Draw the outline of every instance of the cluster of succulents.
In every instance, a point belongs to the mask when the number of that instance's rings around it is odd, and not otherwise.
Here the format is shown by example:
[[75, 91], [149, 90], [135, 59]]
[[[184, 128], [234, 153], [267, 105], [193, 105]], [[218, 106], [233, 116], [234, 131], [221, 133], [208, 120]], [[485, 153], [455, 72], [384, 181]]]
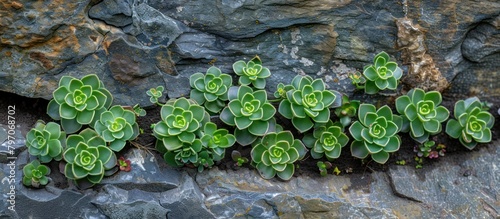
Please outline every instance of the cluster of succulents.
[[[329, 168], [338, 175], [341, 171], [330, 163], [340, 157], [342, 150], [350, 141], [344, 130], [348, 128], [352, 141], [350, 145], [351, 156], [365, 160], [370, 154], [371, 159], [380, 164], [387, 163], [391, 153], [398, 151], [401, 145], [400, 131], [409, 133], [420, 145], [415, 148], [417, 165], [422, 165], [422, 157], [435, 158], [445, 155], [445, 146], [429, 140], [430, 136], [442, 132], [442, 123], [447, 120], [446, 133], [471, 150], [478, 144], [491, 141], [494, 118], [488, 111], [488, 107], [476, 97], [456, 102], [454, 110], [454, 119], [448, 119], [450, 112], [441, 105], [442, 99], [440, 92], [414, 89], [396, 99], [395, 107], [399, 115], [395, 115], [387, 105], [378, 108], [371, 104], [361, 103], [327, 87], [323, 80], [301, 75], [294, 76], [290, 84], [279, 83], [273, 95], [275, 99], [269, 101], [266, 89], [266, 78], [272, 76], [269, 68], [263, 66], [260, 58], [256, 56], [248, 62], [241, 60], [231, 66], [238, 79], [238, 86], [233, 86], [233, 80], [230, 74], [223, 74], [219, 68], [212, 66], [204, 73], [194, 73], [189, 80], [191, 88], [190, 99], [183, 97], [162, 102], [165, 89], [161, 86], [149, 89], [146, 93], [152, 103], [161, 106], [160, 114], [161, 120], [151, 125], [157, 151], [163, 154], [164, 161], [173, 167], [191, 166], [201, 171], [212, 167], [226, 156], [226, 150], [236, 144], [251, 147], [250, 160], [234, 149], [231, 154], [236, 168], [248, 163], [255, 167], [263, 178], [268, 179], [278, 176], [281, 180], [289, 180], [294, 174], [297, 162], [305, 158], [308, 151], [313, 159], [324, 159], [316, 162], [321, 175], [327, 175]], [[37, 187], [46, 185], [49, 181], [50, 169], [42, 163], [64, 159], [64, 175], [81, 188], [88, 188], [100, 182], [105, 177], [119, 171], [131, 171], [131, 162], [123, 157], [117, 158], [115, 153], [121, 151], [129, 141], [136, 139], [140, 132], [136, 117], [145, 115], [145, 111], [137, 105], [133, 107], [111, 106], [113, 97], [94, 73], [78, 79], [70, 76], [63, 76], [47, 107], [47, 114], [55, 120], [60, 120], [60, 124], [39, 122], [27, 133], [26, 142], [29, 153], [38, 158], [23, 168], [23, 185]], [[353, 73], [348, 76], [358, 89], [364, 88], [366, 94], [374, 94], [382, 90], [396, 90], [403, 73], [396, 63], [391, 61], [388, 53], [382, 52], [374, 57], [373, 64], [365, 67], [362, 73]], [[277, 111], [285, 118], [290, 120], [294, 128], [303, 135], [302, 140], [296, 139], [290, 131], [284, 130], [274, 117]], [[217, 115], [225, 125], [234, 127], [234, 133], [211, 122], [211, 115]], [[336, 115], [338, 122], [332, 122], [331, 110]], [[279, 102], [278, 111], [273, 103]]]
[[215, 161], [221, 160], [225, 154], [225, 149], [233, 145], [237, 139], [225, 129], [217, 129], [216, 125], [210, 122], [210, 115], [196, 101], [184, 98], [172, 99], [164, 104], [161, 109], [161, 120], [154, 125], [153, 134], [157, 139], [155, 147], [161, 153], [163, 153], [165, 162], [174, 167], [180, 167], [190, 163], [201, 171], [205, 168], [209, 168], [213, 166]]

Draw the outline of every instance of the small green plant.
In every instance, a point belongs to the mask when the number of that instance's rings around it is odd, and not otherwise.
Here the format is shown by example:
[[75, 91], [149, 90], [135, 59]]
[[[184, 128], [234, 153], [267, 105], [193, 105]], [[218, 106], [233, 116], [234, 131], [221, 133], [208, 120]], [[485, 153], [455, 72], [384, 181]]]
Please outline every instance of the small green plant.
[[217, 129], [216, 123], [209, 122], [204, 125], [203, 131], [203, 135], [201, 138], [202, 145], [206, 148], [210, 150], [210, 154], [213, 158], [214, 161], [220, 161], [225, 155], [225, 149], [233, 146], [237, 139], [226, 129]]
[[23, 167], [23, 181], [22, 181], [25, 186], [37, 188], [47, 185], [49, 181], [49, 178], [47, 177], [50, 173], [50, 169], [46, 166], [41, 164], [38, 160], [34, 160]]
[[157, 105], [162, 106], [163, 104], [159, 102], [159, 100], [163, 95], [164, 90], [165, 90], [163, 86], [158, 86], [155, 88], [151, 88], [147, 91], [146, 92], [147, 96], [151, 97], [150, 98], [150, 102]]
[[53, 159], [57, 161], [61, 160], [63, 151], [66, 146], [66, 133], [62, 131], [60, 125], [54, 122], [50, 122], [46, 124], [42, 121], [38, 121], [35, 126], [27, 133], [26, 138], [26, 145], [30, 154], [37, 157], [43, 163], [47, 163], [53, 160]]
[[274, 97], [278, 99], [282, 99], [286, 98], [286, 94], [289, 90], [293, 90], [295, 88], [291, 85], [286, 85], [282, 83], [278, 83], [277, 88], [277, 89], [274, 93]]
[[252, 149], [251, 152], [252, 161], [262, 177], [266, 179], [272, 179], [275, 175], [284, 180], [288, 180], [293, 176], [295, 168], [294, 162], [303, 158], [307, 152], [306, 148], [300, 140], [295, 139], [292, 133], [288, 131], [282, 131], [278, 133], [270, 133], [263, 137], [262, 140], [255, 144]]
[[105, 175], [110, 175], [114, 173], [117, 162], [116, 154], [111, 149], [107, 147], [104, 139], [93, 130], [89, 128], [82, 130], [79, 134], [75, 134], [68, 136], [66, 143], [67, 147], [63, 155], [63, 157], [66, 162], [64, 173], [67, 178], [75, 181], [76, 185], [82, 188], [90, 187], [100, 182]]
[[238, 61], [233, 64], [233, 69], [235, 73], [239, 76], [239, 81], [238, 81], [240, 85], [248, 85], [252, 84], [254, 88], [260, 89], [264, 89], [266, 85], [266, 81], [265, 79], [269, 77], [271, 73], [268, 68], [262, 66], [262, 61], [257, 55], [253, 59], [246, 63], [242, 60]]
[[116, 152], [121, 151], [126, 144], [127, 141], [134, 139], [139, 135], [139, 127], [136, 121], [136, 114], [129, 110], [125, 110], [122, 106], [115, 105], [108, 110], [104, 112], [100, 115], [100, 119], [96, 122], [94, 126], [97, 133], [102, 136], [105, 141], [110, 143], [109, 145], [110, 149]]
[[242, 156], [240, 152], [236, 150], [233, 150], [231, 154], [231, 156], [232, 160], [236, 163], [234, 165], [238, 167], [240, 167], [244, 164], [249, 162], [248, 158]]
[[274, 117], [276, 110], [273, 105], [270, 104], [268, 100], [266, 91], [262, 90], [253, 91], [250, 87], [244, 85], [230, 88], [228, 96], [230, 101], [228, 105], [222, 111], [219, 118], [226, 124], [232, 126], [236, 126], [234, 133], [237, 142], [243, 146], [251, 144], [256, 140], [258, 136], [263, 136], [267, 133], [270, 132], [274, 122]]
[[449, 115], [449, 111], [443, 106], [439, 106], [443, 100], [440, 93], [436, 91], [432, 91], [426, 92], [421, 89], [417, 88], [409, 91], [407, 95], [400, 96], [396, 100], [396, 108], [398, 113], [402, 115], [404, 122], [403, 132], [407, 132], [410, 130], [410, 136], [419, 143], [422, 143], [428, 140], [430, 135], [438, 134], [442, 131], [442, 127], [441, 123], [448, 119]]
[[280, 103], [278, 111], [287, 119], [291, 119], [294, 127], [301, 133], [308, 131], [313, 127], [315, 123], [327, 123], [330, 118], [330, 111], [329, 107], [332, 106], [338, 95], [334, 94], [334, 92], [325, 89], [325, 85], [323, 79], [317, 79], [313, 80], [310, 76], [302, 76], [298, 75], [293, 79], [291, 84], [294, 89], [290, 90], [286, 93], [286, 99], [283, 99]]
[[200, 139], [195, 139], [191, 142], [182, 142], [181, 146], [176, 148], [172, 150], [166, 150], [163, 148], [159, 148], [158, 151], [164, 154], [164, 158], [165, 162], [171, 166], [176, 167], [181, 167], [187, 164], [199, 164], [200, 159], [199, 158], [199, 153], [203, 150], [203, 146]]
[[492, 138], [491, 129], [494, 124], [494, 117], [482, 107], [481, 103], [477, 97], [473, 97], [465, 100], [460, 100], [455, 103], [454, 110], [454, 119], [450, 119], [447, 123], [445, 132], [451, 137], [460, 140], [460, 143], [469, 149], [473, 149], [478, 143], [485, 143], [490, 142]]
[[306, 147], [310, 149], [310, 154], [313, 159], [319, 159], [325, 156], [330, 161], [332, 161], [340, 156], [342, 148], [348, 143], [349, 139], [343, 132], [343, 128], [342, 128], [337, 124], [335, 124], [330, 120], [326, 125], [320, 126], [314, 129], [313, 133], [306, 134], [302, 140]]
[[332, 164], [331, 163], [327, 161], [323, 162], [324, 161], [318, 161], [317, 164], [318, 169], [319, 167], [320, 175], [322, 176], [326, 176], [328, 174], [328, 170], [332, 168]]
[[402, 166], [406, 165], [406, 160], [400, 160], [396, 161], [397, 166], [398, 165], [402, 165]]
[[195, 141], [197, 132], [199, 132], [201, 127], [203, 127], [205, 123], [209, 121], [210, 117], [203, 107], [199, 106], [195, 101], [184, 98], [177, 99], [171, 99], [162, 107], [160, 112], [162, 120], [155, 124], [154, 123], [153, 134], [157, 139], [156, 144], [156, 149], [163, 152], [170, 151], [174, 151], [187, 145], [191, 145]]
[[418, 157], [423, 157], [433, 159], [435, 159], [441, 156], [444, 156], [446, 151], [446, 146], [442, 144], [438, 144], [436, 145], [435, 141], [427, 141], [422, 144], [415, 146], [414, 151], [415, 152], [416, 152]]
[[230, 75], [226, 74], [222, 74], [219, 68], [211, 66], [207, 71], [206, 74], [200, 73], [196, 73], [190, 76], [190, 84], [192, 88], [190, 94], [190, 98], [194, 100], [199, 104], [204, 106], [209, 112], [214, 113], [219, 113], [221, 109], [225, 106], [225, 102], [228, 100], [227, 93], [229, 88], [232, 84], [232, 79]]
[[356, 73], [349, 73], [348, 76], [351, 80], [352, 84], [356, 86], [357, 89], [364, 89], [366, 81], [365, 77], [360, 73], [358, 72], [354, 72]]
[[364, 77], [366, 78], [365, 89], [365, 93], [370, 94], [374, 94], [381, 90], [389, 89], [390, 90], [395, 90], [398, 85], [398, 81], [402, 76], [402, 70], [398, 66], [396, 62], [391, 62], [389, 55], [385, 52], [381, 52], [375, 56], [373, 61], [374, 63], [373, 65], [365, 66], [363, 72]]
[[146, 111], [142, 108], [138, 105], [140, 104], [135, 104], [137, 105], [134, 105], [132, 109], [133, 109], [133, 111], [136, 115], [137, 116], [146, 116]]
[[90, 74], [79, 79], [69, 76], [65, 76], [61, 77], [58, 88], [53, 93], [53, 99], [48, 103], [47, 112], [50, 117], [55, 120], [61, 120], [61, 124], [66, 133], [70, 134], [76, 132], [81, 129], [82, 125], [88, 125], [93, 126], [101, 113], [107, 110], [111, 105], [113, 99], [111, 93], [105, 88], [103, 84], [95, 74]]
[[383, 164], [389, 159], [389, 153], [399, 150], [401, 142], [399, 135], [397, 134], [400, 130], [402, 125], [402, 118], [393, 114], [390, 108], [386, 105], [376, 110], [376, 106], [369, 104], [361, 104], [358, 111], [358, 118], [360, 120], [355, 122], [350, 126], [349, 130], [354, 140], [351, 145], [351, 152], [353, 156], [364, 160], [370, 154], [372, 159], [378, 163]]
[[344, 128], [350, 126], [352, 120], [351, 118], [356, 116], [360, 103], [360, 101], [356, 100], [349, 100], [348, 96], [346, 95], [342, 95], [342, 103], [340, 107], [335, 109], [335, 113], [337, 117], [339, 117], [340, 122]]

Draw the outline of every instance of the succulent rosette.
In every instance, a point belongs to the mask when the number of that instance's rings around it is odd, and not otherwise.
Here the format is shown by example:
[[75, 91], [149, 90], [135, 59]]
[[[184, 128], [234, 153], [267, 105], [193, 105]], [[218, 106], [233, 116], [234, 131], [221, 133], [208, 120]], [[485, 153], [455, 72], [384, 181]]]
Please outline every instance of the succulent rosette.
[[136, 117], [135, 113], [130, 110], [125, 110], [122, 106], [116, 105], [104, 112], [100, 115], [100, 119], [96, 122], [94, 126], [96, 131], [106, 142], [110, 142], [109, 148], [116, 152], [121, 151], [126, 144], [126, 141], [134, 139], [139, 135], [139, 127], [136, 121]]
[[301, 141], [294, 138], [292, 133], [288, 131], [282, 131], [278, 133], [270, 133], [265, 136], [252, 148], [251, 153], [252, 160], [254, 163], [261, 176], [266, 179], [270, 179], [278, 175], [278, 177], [284, 180], [288, 180], [293, 176], [295, 169], [295, 162], [302, 159], [308, 151]]
[[176, 167], [181, 167], [185, 165], [190, 163], [194, 165], [199, 163], [199, 153], [203, 150], [203, 146], [200, 139], [196, 139], [191, 143], [183, 142], [181, 146], [175, 150], [163, 151], [159, 151], [164, 154], [164, 158], [165, 162], [171, 166]]
[[269, 132], [273, 126], [271, 123], [275, 120], [272, 120], [276, 110], [273, 105], [270, 104], [268, 100], [266, 91], [262, 90], [253, 91], [250, 87], [243, 85], [239, 87], [231, 87], [229, 93], [229, 104], [221, 111], [220, 119], [225, 123], [232, 126], [236, 126], [237, 128], [234, 133], [237, 141], [242, 145], [248, 145], [255, 141], [258, 136], [262, 136]]
[[365, 67], [363, 73], [366, 79], [365, 88], [365, 93], [370, 94], [374, 94], [381, 90], [389, 89], [391, 90], [395, 90], [398, 84], [398, 80], [402, 77], [402, 70], [398, 66], [396, 62], [391, 62], [389, 55], [385, 52], [381, 52], [374, 57], [374, 64]]
[[402, 126], [402, 119], [400, 116], [394, 115], [388, 106], [384, 106], [376, 110], [376, 106], [369, 104], [360, 104], [358, 112], [358, 117], [359, 121], [355, 121], [350, 127], [349, 130], [354, 140], [351, 144], [351, 152], [353, 156], [364, 160], [370, 154], [372, 159], [378, 163], [384, 164], [389, 158], [389, 154], [400, 149], [401, 140], [398, 134]]
[[90, 74], [79, 79], [69, 76], [64, 76], [60, 79], [58, 88], [53, 93], [53, 98], [49, 103], [47, 109], [48, 115], [55, 120], [61, 120], [61, 124], [63, 128], [68, 134], [76, 132], [81, 129], [82, 125], [88, 125], [93, 126], [101, 113], [110, 107], [113, 99], [111, 93], [105, 88], [103, 84], [95, 74]]
[[459, 139], [460, 143], [469, 149], [473, 149], [478, 143], [489, 143], [492, 139], [491, 129], [494, 124], [494, 117], [487, 111], [483, 109], [481, 103], [477, 97], [473, 97], [465, 100], [460, 100], [455, 103], [454, 110], [454, 119], [450, 119], [447, 123], [445, 132], [453, 138]]
[[100, 182], [105, 175], [109, 175], [113, 173], [113, 170], [117, 163], [117, 159], [115, 154], [111, 149], [107, 147], [104, 139], [93, 130], [89, 128], [82, 130], [79, 134], [75, 134], [68, 136], [66, 143], [67, 147], [63, 155], [66, 164], [64, 169], [64, 173], [67, 178], [74, 180], [79, 186], [86, 185], [92, 186]]
[[293, 78], [291, 85], [295, 88], [286, 92], [286, 99], [282, 100], [280, 103], [278, 111], [286, 118], [292, 120], [292, 123], [297, 130], [302, 133], [307, 131], [313, 127], [315, 123], [327, 123], [330, 118], [330, 112], [329, 107], [338, 99], [340, 100], [334, 92], [325, 89], [325, 85], [322, 79], [317, 79], [313, 80], [310, 76], [301, 76], [299, 75]]
[[203, 135], [201, 138], [202, 145], [206, 148], [211, 151], [211, 156], [213, 156], [213, 160], [218, 161], [225, 157], [225, 149], [233, 146], [236, 141], [235, 136], [229, 133], [228, 129], [217, 129], [217, 125], [211, 122], [205, 124], [203, 131]]
[[442, 127], [441, 123], [447, 120], [449, 116], [449, 111], [443, 106], [439, 106], [443, 100], [440, 93], [436, 91], [432, 91], [426, 92], [421, 89], [418, 88], [410, 90], [406, 95], [401, 96], [396, 99], [396, 108], [398, 113], [402, 115], [405, 124], [402, 131], [406, 132], [410, 130], [410, 136], [421, 144], [428, 140], [430, 135], [436, 134], [442, 132]]
[[158, 86], [155, 88], [151, 88], [147, 91], [146, 92], [147, 96], [151, 97], [150, 98], [150, 102], [156, 104], [154, 103], [158, 103], [159, 99], [163, 96], [164, 88], [163, 86]]
[[194, 100], [199, 104], [204, 106], [209, 112], [215, 113], [219, 113], [221, 109], [225, 106], [225, 101], [228, 101], [227, 92], [232, 83], [232, 79], [230, 75], [226, 74], [222, 74], [219, 68], [215, 67], [210, 67], [205, 74], [200, 73], [196, 73], [190, 76], [190, 84], [193, 89], [192, 89], [190, 94], [190, 98]]
[[35, 126], [27, 133], [26, 138], [26, 145], [30, 154], [38, 157], [42, 163], [46, 163], [52, 161], [53, 159], [57, 161], [61, 160], [63, 151], [66, 146], [66, 135], [64, 131], [61, 131], [61, 128], [59, 124], [52, 122], [46, 124], [42, 121], [38, 121]]
[[161, 109], [161, 121], [155, 124], [153, 130], [153, 135], [157, 138], [156, 145], [156, 149], [160, 151], [174, 151], [183, 147], [184, 144], [193, 144], [196, 138], [198, 133], [205, 123], [209, 121], [210, 117], [203, 107], [196, 103], [196, 101], [184, 98], [177, 99], [170, 99]]
[[40, 164], [39, 160], [34, 160], [23, 167], [23, 181], [22, 181], [25, 186], [37, 188], [47, 185], [50, 179], [46, 176], [50, 174], [50, 170], [47, 166]]
[[320, 126], [315, 128], [313, 132], [305, 135], [303, 141], [306, 147], [310, 149], [310, 153], [312, 158], [317, 159], [321, 159], [324, 155], [330, 161], [332, 161], [340, 156], [342, 148], [348, 144], [349, 138], [343, 132], [343, 128], [339, 124], [335, 124], [330, 120], [326, 125]]
[[248, 85], [252, 84], [255, 88], [260, 89], [264, 89], [266, 85], [266, 78], [270, 77], [271, 74], [268, 68], [262, 66], [262, 63], [258, 55], [248, 62], [242, 60], [238, 61], [233, 64], [233, 69], [235, 73], [239, 76], [239, 85]]

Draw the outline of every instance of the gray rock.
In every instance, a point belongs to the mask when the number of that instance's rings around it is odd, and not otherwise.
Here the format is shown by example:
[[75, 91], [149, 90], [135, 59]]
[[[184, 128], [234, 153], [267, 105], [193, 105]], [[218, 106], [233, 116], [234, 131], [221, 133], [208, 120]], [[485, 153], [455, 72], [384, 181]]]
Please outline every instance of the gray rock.
[[[135, 189], [150, 192], [163, 192], [178, 187], [181, 179], [181, 174], [177, 171], [163, 164], [163, 165], [158, 164], [156, 157], [150, 153], [137, 149], [132, 149], [122, 156], [129, 160], [130, 160], [132, 167], [130, 172], [121, 171], [111, 176], [103, 178], [100, 184], [112, 185], [121, 189], [128, 190], [133, 190]], [[163, 160], [159, 161], [163, 163]]]
[[167, 218], [214, 218], [214, 216], [205, 206], [205, 197], [201, 192], [199, 188], [192, 178], [187, 174], [183, 172], [181, 183], [179, 187], [162, 193], [159, 201], [160, 205], [169, 210], [168, 211]]
[[489, 147], [482, 147], [479, 152], [472, 152], [462, 155], [463, 161], [456, 164], [448, 162], [438, 162], [435, 167], [426, 171], [426, 169], [415, 170], [413, 166], [395, 166], [390, 168], [389, 175], [394, 192], [398, 196], [424, 204], [428, 206], [427, 211], [436, 215], [447, 216], [453, 215], [471, 218], [498, 218], [500, 210], [496, 197], [500, 192], [500, 172], [496, 166], [499, 162], [499, 156], [500, 150], [494, 143]]
[[12, 126], [0, 124], [0, 131], [5, 131], [5, 139], [0, 142], [0, 163], [7, 163], [13, 158], [17, 157], [22, 151], [26, 149], [26, 141], [25, 137], [22, 133], [20, 124], [14, 125], [14, 129], [11, 130]]
[[485, 57], [496, 53], [500, 53], [500, 30], [499, 25], [495, 26], [487, 23], [483, 23], [472, 29], [467, 33], [466, 37], [463, 42], [461, 47], [463, 56], [467, 59], [473, 62], [479, 62], [486, 61]]
[[168, 210], [164, 208], [159, 204], [158, 199], [159, 198], [157, 193], [151, 193], [139, 190], [124, 190], [111, 185], [105, 185], [100, 193], [92, 200], [92, 204], [96, 205], [99, 210], [112, 219], [126, 219], [143, 218], [148, 219], [167, 218]]
[[128, 0], [122, 1], [124, 0], [105, 0], [91, 7], [89, 11], [89, 17], [92, 18], [102, 20], [108, 24], [118, 27], [123, 27], [132, 24], [132, 7], [131, 5], [132, 1]]

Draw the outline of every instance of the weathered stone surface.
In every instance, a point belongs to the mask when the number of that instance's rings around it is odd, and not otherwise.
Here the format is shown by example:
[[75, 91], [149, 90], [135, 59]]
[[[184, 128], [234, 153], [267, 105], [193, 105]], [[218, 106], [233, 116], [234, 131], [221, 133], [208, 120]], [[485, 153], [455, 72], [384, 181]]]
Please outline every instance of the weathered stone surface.
[[422, 203], [428, 206], [427, 211], [432, 212], [437, 216], [441, 217], [453, 215], [469, 218], [496, 218], [500, 217], [500, 204], [498, 200], [498, 195], [500, 195], [500, 171], [498, 167], [500, 150], [498, 146], [492, 145], [491, 147], [479, 149], [482, 151], [463, 155], [463, 161], [456, 164], [451, 164], [448, 162], [440, 162], [433, 168], [428, 171], [422, 170], [416, 170], [411, 166], [397, 166], [390, 168], [389, 175], [395, 194], [402, 197]]
[[132, 11], [131, 0], [104, 0], [93, 6], [89, 11], [89, 16], [90, 18], [102, 20], [108, 24], [118, 27], [123, 27], [132, 24]]
[[[113, 185], [114, 186], [122, 189], [129, 190], [137, 189], [149, 192], [163, 192], [178, 187], [181, 179], [181, 174], [177, 171], [165, 165], [159, 165], [155, 156], [145, 151], [137, 149], [132, 149], [122, 156], [131, 161], [132, 168], [130, 172], [121, 171], [111, 176], [103, 178], [101, 184]], [[163, 160], [159, 161], [163, 163]]]
[[161, 206], [158, 201], [159, 198], [157, 193], [151, 193], [139, 190], [124, 190], [111, 185], [107, 185], [103, 187], [101, 192], [92, 200], [92, 204], [96, 205], [108, 218], [115, 219], [126, 219], [143, 218], [148, 219], [167, 218], [168, 210]]
[[161, 196], [159, 200], [160, 205], [167, 209], [168, 209], [167, 218], [214, 218], [214, 215], [206, 208], [204, 203], [205, 197], [201, 192], [198, 186], [195, 182], [192, 177], [185, 173], [183, 173], [181, 183], [181, 185], [177, 188], [161, 193]]
[[[360, 71], [363, 66], [371, 62], [374, 55], [383, 50], [392, 55], [405, 69], [404, 77], [412, 70], [410, 61], [433, 60], [425, 63], [431, 78], [440, 73], [437, 88], [430, 81], [410, 82], [427, 83], [424, 87], [442, 90], [448, 81], [452, 88], [445, 91], [447, 97], [456, 99], [474, 95], [475, 86], [488, 87], [478, 94], [481, 99], [498, 104], [500, 86], [495, 82], [499, 77], [494, 73], [499, 66], [500, 49], [498, 36], [500, 4], [494, 0], [477, 2], [451, 0], [446, 2], [420, 1], [389, 2], [383, 1], [321, 1], [305, 2], [298, 0], [257, 2], [244, 0], [232, 1], [221, 1], [208, 4], [196, 4], [186, 0], [162, 1], [124, 1], [108, 0], [96, 2], [88, 0], [68, 3], [54, 0], [42, 2], [20, 0], [0, 4], [0, 14], [3, 19], [0, 23], [0, 54], [4, 57], [0, 62], [0, 90], [18, 93], [25, 96], [51, 98], [51, 93], [62, 75], [82, 76], [91, 73], [96, 73], [103, 78], [105, 84], [115, 95], [115, 103], [129, 105], [137, 103], [150, 106], [144, 93], [148, 88], [163, 85], [171, 98], [189, 95], [188, 77], [195, 72], [204, 72], [212, 63], [227, 73], [232, 73], [231, 64], [240, 59], [250, 60], [257, 53], [274, 74], [269, 80], [268, 90], [273, 91], [277, 82], [288, 82], [295, 74], [306, 74], [324, 78], [331, 88], [351, 94], [354, 90], [345, 71], [339, 71], [339, 66], [345, 65], [349, 71]], [[398, 38], [396, 20], [406, 18], [421, 29], [423, 56], [416, 59], [404, 59], [402, 52], [397, 46]]]

